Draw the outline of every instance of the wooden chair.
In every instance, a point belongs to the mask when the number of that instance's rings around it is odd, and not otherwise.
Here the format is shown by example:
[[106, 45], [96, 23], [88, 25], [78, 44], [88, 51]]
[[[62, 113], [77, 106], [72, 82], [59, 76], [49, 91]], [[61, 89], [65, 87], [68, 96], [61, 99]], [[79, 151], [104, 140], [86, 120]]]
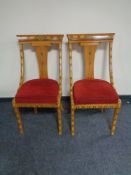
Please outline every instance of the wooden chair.
[[[89, 108], [100, 108], [102, 109], [107, 108], [114, 108], [114, 114], [112, 122], [111, 132], [111, 136], [115, 134], [117, 118], [118, 118], [118, 113], [120, 109], [121, 105], [121, 101], [114, 87], [113, 75], [112, 68], [112, 45], [113, 41], [114, 33], [105, 33], [101, 34], [69, 34], [67, 35], [68, 39], [69, 56], [69, 60], [70, 82], [70, 86], [71, 108], [71, 132], [74, 137], [75, 131], [75, 120], [74, 113], [76, 109]], [[97, 47], [97, 46], [102, 43], [107, 43], [109, 47], [109, 70], [110, 82], [100, 79], [95, 79], [94, 76], [94, 62], [95, 54]], [[73, 84], [72, 61], [72, 51], [73, 47], [71, 47], [75, 44], [79, 44], [83, 49], [84, 53], [84, 71], [85, 79], [84, 79], [77, 81]]]
[[[18, 38], [19, 36], [18, 44], [19, 42], [20, 54], [20, 61], [21, 65], [20, 76], [20, 81], [18, 90], [13, 100], [13, 107], [15, 111], [18, 124], [18, 126], [20, 134], [23, 134], [24, 132], [21, 116], [19, 108], [23, 108], [21, 107], [27, 108], [33, 107], [36, 112], [37, 108], [56, 108], [58, 113], [58, 134], [61, 135], [62, 133], [62, 118], [61, 114], [62, 108], [61, 100], [62, 90], [62, 43], [63, 35], [17, 35]], [[37, 57], [39, 72], [39, 78], [37, 79], [33, 79], [28, 81], [24, 81], [24, 49], [27, 44], [31, 45], [31, 47], [35, 48], [36, 53]], [[59, 52], [59, 83], [55, 80], [51, 79], [48, 78], [48, 72], [47, 59], [49, 47], [50, 49], [52, 45], [56, 45]]]

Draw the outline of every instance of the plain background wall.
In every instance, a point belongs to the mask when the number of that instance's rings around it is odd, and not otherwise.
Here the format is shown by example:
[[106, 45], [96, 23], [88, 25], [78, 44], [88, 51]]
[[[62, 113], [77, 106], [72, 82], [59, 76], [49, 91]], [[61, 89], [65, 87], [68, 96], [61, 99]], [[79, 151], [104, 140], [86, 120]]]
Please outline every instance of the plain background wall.
[[[17, 89], [19, 81], [19, 69], [20, 67], [19, 50], [17, 42], [16, 34], [56, 34], [79, 33], [102, 33], [111, 32], [116, 33], [113, 48], [113, 64], [115, 84], [119, 94], [122, 95], [131, 94], [131, 78], [130, 74], [131, 64], [131, 19], [130, 21], [131, 13], [131, 0], [59, 0], [10, 0], [0, 0], [0, 70], [0, 97], [13, 97]], [[69, 82], [68, 63], [67, 48], [66, 44], [67, 40], [65, 36], [63, 44], [63, 96], [69, 95]], [[102, 51], [105, 46], [101, 46], [98, 50], [97, 55], [95, 72], [97, 78], [101, 74], [103, 78], [107, 78], [107, 61], [103, 58], [105, 54], [102, 53]], [[31, 61], [28, 67], [28, 71], [26, 73], [26, 78], [28, 79], [33, 77], [37, 77], [37, 69], [35, 57], [35, 52], [29, 52], [29, 49], [27, 47], [25, 55], [30, 57], [26, 61]], [[80, 59], [81, 55], [81, 49], [76, 47], [76, 54], [74, 51], [75, 60], [73, 60], [74, 66], [74, 81], [82, 77], [83, 73], [81, 70], [83, 64]], [[57, 79], [57, 72], [52, 61], [52, 56], [56, 62], [56, 53], [55, 49], [49, 53], [49, 75]], [[104, 70], [100, 71], [97, 69], [104, 65]], [[101, 58], [98, 60], [99, 56]]]

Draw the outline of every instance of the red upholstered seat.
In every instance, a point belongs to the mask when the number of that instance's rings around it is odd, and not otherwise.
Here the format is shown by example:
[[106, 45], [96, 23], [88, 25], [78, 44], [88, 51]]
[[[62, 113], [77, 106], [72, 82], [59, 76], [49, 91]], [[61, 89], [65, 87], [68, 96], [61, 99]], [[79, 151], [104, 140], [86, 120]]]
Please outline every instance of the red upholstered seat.
[[94, 80], [82, 79], [84, 80], [80, 80], [74, 83], [73, 90], [74, 103], [77, 104], [111, 104], [118, 103], [118, 98], [119, 98], [116, 91], [115, 90], [109, 82], [103, 80], [95, 79]]
[[36, 103], [53, 104], [57, 104], [57, 102], [59, 87], [57, 81], [50, 79], [34, 79], [26, 82], [21, 86], [17, 93], [15, 97], [15, 101], [18, 103]]

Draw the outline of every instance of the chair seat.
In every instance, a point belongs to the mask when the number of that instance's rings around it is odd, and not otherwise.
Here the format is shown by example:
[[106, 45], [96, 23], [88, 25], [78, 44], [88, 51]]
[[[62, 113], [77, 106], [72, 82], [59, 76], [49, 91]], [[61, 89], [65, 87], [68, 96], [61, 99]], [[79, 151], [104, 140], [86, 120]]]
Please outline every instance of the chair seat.
[[95, 79], [94, 80], [82, 79], [84, 80], [80, 80], [74, 83], [73, 90], [74, 103], [77, 104], [113, 104], [118, 103], [118, 100], [119, 98], [117, 93], [113, 87], [109, 82], [103, 80]]
[[57, 104], [58, 95], [59, 89], [58, 82], [54, 80], [50, 79], [34, 79], [26, 82], [21, 86], [16, 95], [15, 98], [16, 103], [29, 103], [52, 104]]

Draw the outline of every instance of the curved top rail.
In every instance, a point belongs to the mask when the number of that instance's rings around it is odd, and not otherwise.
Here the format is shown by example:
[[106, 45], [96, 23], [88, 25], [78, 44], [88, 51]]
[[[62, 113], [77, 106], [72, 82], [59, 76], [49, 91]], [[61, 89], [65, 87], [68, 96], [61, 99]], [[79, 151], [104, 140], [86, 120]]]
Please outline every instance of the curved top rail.
[[97, 33], [95, 34], [67, 34], [68, 39], [70, 43], [75, 43], [84, 42], [88, 41], [89, 43], [89, 41], [93, 42], [91, 41], [96, 42], [109, 42], [113, 40], [115, 33]]
[[39, 35], [35, 34], [36, 35], [32, 34], [30, 35], [26, 34], [24, 35], [17, 35], [15, 36], [19, 37], [19, 42], [25, 42], [23, 41], [27, 42], [30, 41], [28, 42], [35, 41], [46, 41], [57, 42], [61, 42], [64, 36], [65, 35], [60, 34], [62, 35], [55, 34], [49, 35], [51, 34], [37, 34]]

